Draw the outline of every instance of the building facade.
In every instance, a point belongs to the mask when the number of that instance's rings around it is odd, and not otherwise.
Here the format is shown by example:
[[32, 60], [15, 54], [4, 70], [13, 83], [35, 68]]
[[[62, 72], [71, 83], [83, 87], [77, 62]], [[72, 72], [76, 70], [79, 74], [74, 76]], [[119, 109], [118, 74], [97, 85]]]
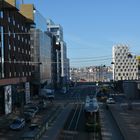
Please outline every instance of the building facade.
[[21, 107], [24, 103], [27, 103], [30, 99], [30, 87], [31, 67], [30, 60], [31, 62], [30, 53], [31, 53], [30, 46], [30, 35], [27, 33], [29, 32], [32, 21], [29, 21], [26, 17], [22, 15], [18, 8], [16, 6], [16, 1], [14, 1], [11, 5], [11, 1], [5, 0], [7, 1], [0, 1], [0, 54], [0, 114], [6, 114], [11, 113], [14, 106], [16, 105]]
[[113, 78], [115, 81], [122, 80], [137, 80], [138, 78], [138, 62], [136, 58], [136, 55], [133, 55], [131, 54], [129, 49], [127, 45], [115, 45], [117, 46], [113, 46], [112, 53], [113, 58], [112, 62], [113, 66]]
[[53, 34], [56, 38], [56, 44], [60, 49], [57, 49], [56, 52], [56, 57], [57, 71], [57, 87], [59, 88], [61, 85], [62, 82], [61, 73], [62, 75], [61, 71], [62, 73], [61, 64], [61, 59], [62, 61], [61, 57], [61, 43], [59, 43], [63, 41], [63, 29], [59, 24], [55, 24], [52, 20], [48, 19], [47, 22], [47, 31]]
[[52, 54], [53, 42], [51, 37], [47, 32], [47, 24], [45, 19], [39, 12], [39, 11], [34, 8], [34, 13], [33, 11], [34, 17], [34, 22], [35, 24], [30, 31], [31, 37], [31, 55], [33, 67], [34, 70], [32, 72], [32, 82], [34, 94], [38, 94], [41, 87], [42, 88], [44, 86], [49, 86], [53, 84], [53, 79], [52, 62]]

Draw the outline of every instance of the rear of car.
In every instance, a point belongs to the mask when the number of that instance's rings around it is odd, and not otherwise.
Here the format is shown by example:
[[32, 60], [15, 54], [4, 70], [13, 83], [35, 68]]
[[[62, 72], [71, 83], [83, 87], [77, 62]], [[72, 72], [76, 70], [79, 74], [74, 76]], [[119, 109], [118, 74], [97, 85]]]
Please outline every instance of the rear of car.
[[19, 130], [23, 128], [24, 128], [25, 124], [25, 119], [23, 118], [18, 118], [14, 120], [10, 126], [10, 129], [15, 130]]

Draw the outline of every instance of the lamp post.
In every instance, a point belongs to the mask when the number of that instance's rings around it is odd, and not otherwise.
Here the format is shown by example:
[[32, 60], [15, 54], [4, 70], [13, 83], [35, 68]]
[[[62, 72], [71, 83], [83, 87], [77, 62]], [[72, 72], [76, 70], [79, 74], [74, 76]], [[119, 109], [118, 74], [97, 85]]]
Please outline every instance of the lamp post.
[[102, 74], [103, 70], [103, 67], [107, 67], [105, 65], [101, 65], [100, 67], [99, 65], [99, 81], [101, 81], [102, 83], [103, 79], [103, 72]]
[[115, 63], [113, 62], [111, 62], [113, 71], [113, 81], [115, 81], [115, 66], [114, 68]]
[[[130, 75], [131, 69], [131, 58], [133, 57], [131, 53], [128, 53], [127, 58], [128, 56], [129, 62], [129, 71], [128, 80], [132, 80], [131, 79], [130, 77], [132, 76]], [[132, 110], [132, 104], [131, 97], [127, 96], [128, 104], [128, 109], [131, 110]]]
[[128, 80], [131, 80], [130, 76], [131, 68], [131, 62], [132, 54], [130, 53], [129, 52], [127, 56], [129, 60], [129, 73]]

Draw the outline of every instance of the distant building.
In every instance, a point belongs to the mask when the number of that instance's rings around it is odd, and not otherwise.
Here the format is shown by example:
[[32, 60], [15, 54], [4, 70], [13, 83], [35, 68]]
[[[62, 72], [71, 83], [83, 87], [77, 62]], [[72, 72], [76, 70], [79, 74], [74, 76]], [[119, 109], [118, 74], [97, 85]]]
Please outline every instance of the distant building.
[[96, 81], [109, 82], [111, 79], [112, 81], [112, 68], [109, 66], [88, 66], [90, 67], [74, 68], [70, 68], [70, 79], [73, 81], [82, 81], [80, 80], [87, 82], [98, 82]]
[[137, 80], [138, 78], [138, 62], [136, 58], [136, 55], [133, 55], [131, 54], [129, 49], [127, 45], [117, 45], [113, 46], [112, 52], [113, 60], [112, 65], [113, 63], [113, 78], [115, 81], [122, 80]]

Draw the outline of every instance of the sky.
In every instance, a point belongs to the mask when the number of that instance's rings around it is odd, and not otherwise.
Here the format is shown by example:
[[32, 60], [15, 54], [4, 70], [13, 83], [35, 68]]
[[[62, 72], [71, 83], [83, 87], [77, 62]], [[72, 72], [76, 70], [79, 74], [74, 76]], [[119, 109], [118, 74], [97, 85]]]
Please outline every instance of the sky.
[[140, 4], [140, 0], [24, 0], [24, 3], [33, 3], [38, 11], [39, 10], [42, 15], [47, 19], [49, 18], [53, 20], [56, 24], [60, 24], [63, 28], [64, 40], [67, 44], [67, 54], [70, 61], [70, 65], [76, 67], [88, 66], [93, 65], [111, 65], [112, 59], [112, 46], [118, 44], [126, 44], [130, 47], [130, 51], [133, 54], [140, 55], [140, 7], [139, 9]]

